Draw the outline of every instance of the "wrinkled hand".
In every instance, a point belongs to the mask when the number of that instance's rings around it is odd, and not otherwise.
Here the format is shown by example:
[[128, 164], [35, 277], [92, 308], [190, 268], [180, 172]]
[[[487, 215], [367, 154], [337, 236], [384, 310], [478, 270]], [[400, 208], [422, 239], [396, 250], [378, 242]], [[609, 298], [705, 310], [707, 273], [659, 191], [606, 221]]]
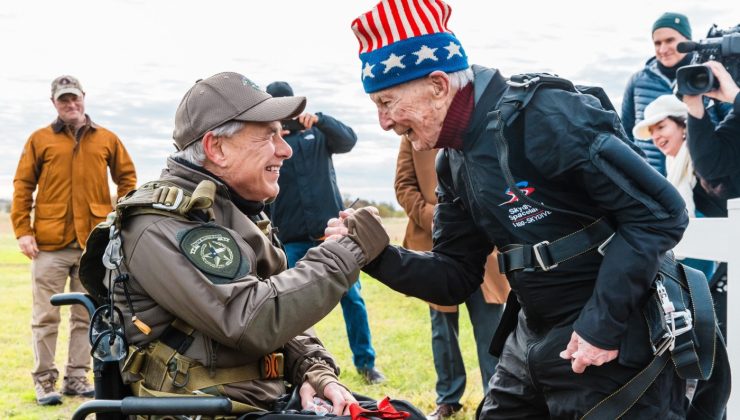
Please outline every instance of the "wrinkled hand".
[[325, 229], [325, 241], [337, 240], [344, 236], [348, 235], [348, 229], [344, 222], [345, 219], [354, 213], [355, 209], [348, 209], [344, 210], [341, 210], [338, 217], [330, 219], [327, 223], [327, 227]]
[[325, 230], [325, 240], [337, 240], [342, 237], [346, 236], [353, 240], [361, 249], [364, 256], [364, 261], [359, 262], [362, 265], [368, 264], [380, 255], [389, 243], [389, 237], [383, 226], [378, 210], [373, 207], [365, 207], [357, 210], [349, 209], [340, 212], [339, 218], [334, 218], [329, 221]]
[[574, 331], [568, 344], [565, 350], [560, 353], [560, 357], [567, 360], [571, 360], [573, 373], [583, 373], [588, 366], [600, 366], [613, 360], [618, 356], [618, 350], [604, 350], [592, 345], [582, 338]]
[[36, 241], [34, 236], [30, 235], [25, 235], [18, 238], [18, 244], [20, 249], [22, 253], [30, 259], [34, 259], [38, 255], [39, 251]]
[[[336, 415], [349, 415], [349, 408], [350, 404], [358, 402], [356, 400], [348, 390], [336, 382], [329, 382], [324, 388], [323, 393], [325, 398], [330, 402], [333, 407], [332, 413]], [[306, 381], [301, 386], [299, 393], [301, 400], [302, 408], [307, 409], [313, 401], [313, 399], [317, 394], [316, 390]]]
[[315, 124], [318, 122], [318, 116], [315, 115], [307, 112], [298, 116], [297, 119], [305, 128], [305, 129], [309, 129]]

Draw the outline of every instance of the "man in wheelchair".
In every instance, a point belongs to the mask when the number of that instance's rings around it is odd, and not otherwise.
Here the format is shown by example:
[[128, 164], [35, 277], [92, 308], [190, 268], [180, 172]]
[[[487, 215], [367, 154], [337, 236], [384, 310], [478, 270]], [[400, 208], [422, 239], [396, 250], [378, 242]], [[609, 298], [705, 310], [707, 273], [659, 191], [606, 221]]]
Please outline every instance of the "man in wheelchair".
[[361, 267], [376, 257], [389, 241], [374, 208], [359, 209], [348, 219], [349, 235], [327, 241], [309, 251], [294, 269], [286, 269], [286, 259], [273, 227], [263, 213], [264, 203], [277, 195], [281, 163], [293, 153], [282, 137], [280, 121], [301, 114], [306, 102], [304, 97], [273, 98], [238, 73], [221, 73], [197, 82], [185, 95], [177, 110], [173, 137], [178, 151], [170, 156], [159, 180], [147, 183], [118, 202], [115, 212], [92, 232], [81, 265], [81, 279], [100, 306], [92, 321], [91, 339], [102, 360], [118, 360], [124, 382], [130, 385], [136, 395], [165, 397], [189, 395], [224, 396], [231, 400], [233, 413], [273, 409], [273, 402], [286, 392], [286, 382], [299, 389], [303, 408], [310, 407], [316, 396], [329, 402], [333, 414], [346, 414], [355, 397], [338, 381], [339, 368], [310, 327], [327, 315], [357, 278]]

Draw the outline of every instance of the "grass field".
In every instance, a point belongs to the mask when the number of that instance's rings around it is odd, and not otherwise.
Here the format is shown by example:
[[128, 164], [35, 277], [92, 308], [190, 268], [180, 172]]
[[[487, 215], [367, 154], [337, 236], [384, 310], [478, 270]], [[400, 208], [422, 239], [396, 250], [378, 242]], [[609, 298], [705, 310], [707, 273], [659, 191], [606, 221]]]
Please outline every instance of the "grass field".
[[[388, 379], [383, 385], [366, 386], [353, 368], [341, 311], [339, 306], [317, 325], [317, 331], [327, 347], [334, 355], [342, 368], [341, 380], [354, 391], [376, 398], [387, 396], [409, 400], [425, 412], [430, 412], [435, 406], [435, 373], [432, 361], [428, 305], [418, 300], [406, 297], [389, 289], [363, 273], [362, 280], [362, 292], [368, 308], [374, 345], [377, 355], [376, 365], [384, 372]], [[0, 214], [0, 307], [3, 311], [0, 325], [0, 419], [68, 419], [83, 399], [65, 397], [63, 405], [54, 407], [40, 407], [36, 405], [30, 371], [33, 365], [30, 328], [31, 298], [29, 262], [18, 250], [7, 214]], [[462, 401], [464, 408], [453, 419], [473, 419], [475, 409], [482, 396], [482, 388], [470, 323], [464, 308], [461, 317], [460, 340], [468, 375], [468, 384]], [[68, 325], [63, 321], [58, 342], [56, 361], [62, 375], [67, 351]], [[398, 243], [402, 238], [406, 219], [390, 219], [385, 222], [392, 241]], [[62, 320], [68, 319], [68, 312], [63, 309]]]

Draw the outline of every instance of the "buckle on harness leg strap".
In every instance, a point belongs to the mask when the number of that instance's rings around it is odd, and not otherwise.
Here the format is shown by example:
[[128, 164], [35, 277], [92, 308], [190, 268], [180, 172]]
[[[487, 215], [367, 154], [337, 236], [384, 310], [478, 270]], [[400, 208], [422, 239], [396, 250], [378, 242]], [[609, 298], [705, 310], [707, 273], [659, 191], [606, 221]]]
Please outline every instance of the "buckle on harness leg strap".
[[548, 271], [558, 266], [558, 263], [550, 265], [546, 265], [543, 260], [540, 250], [541, 247], [549, 244], [549, 241], [543, 241], [532, 246], [534, 255], [538, 264], [543, 271]]

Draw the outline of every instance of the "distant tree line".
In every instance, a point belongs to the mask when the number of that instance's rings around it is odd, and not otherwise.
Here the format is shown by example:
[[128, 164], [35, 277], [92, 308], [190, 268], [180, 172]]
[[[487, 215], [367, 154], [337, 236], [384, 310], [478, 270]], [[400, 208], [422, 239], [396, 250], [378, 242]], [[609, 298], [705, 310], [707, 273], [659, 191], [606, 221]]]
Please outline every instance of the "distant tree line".
[[343, 201], [344, 207], [350, 207], [354, 202], [353, 208], [359, 208], [367, 206], [372, 206], [377, 208], [381, 218], [402, 217], [406, 217], [405, 211], [396, 209], [393, 203], [385, 202], [378, 202], [361, 198], [355, 203], [355, 199], [348, 195], [343, 195]]

